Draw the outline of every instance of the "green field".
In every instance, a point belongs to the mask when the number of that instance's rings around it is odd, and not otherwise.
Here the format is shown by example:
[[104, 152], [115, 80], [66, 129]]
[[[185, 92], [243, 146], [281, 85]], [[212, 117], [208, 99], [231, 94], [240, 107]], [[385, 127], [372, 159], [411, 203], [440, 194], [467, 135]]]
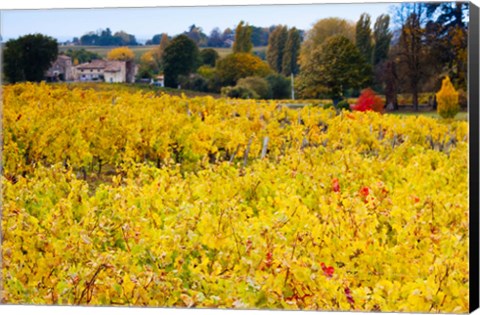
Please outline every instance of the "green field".
[[[111, 50], [118, 47], [114, 46], [116, 47], [106, 46], [59, 46], [59, 53], [64, 52], [68, 50], [68, 49], [77, 50], [86, 49], [84, 50], [90, 51], [96, 53], [105, 58], [110, 50]], [[135, 57], [136, 61], [140, 60], [141, 55], [155, 47], [156, 46], [129, 46], [130, 49], [135, 53]]]
[[[59, 52], [64, 52], [69, 49], [76, 50], [84, 49], [98, 54], [103, 57], [107, 56], [108, 52], [117, 47], [105, 46], [84, 46], [81, 45], [77, 46], [59, 46]], [[135, 54], [135, 60], [138, 62], [143, 54], [148, 51], [156, 47], [158, 45], [148, 45], [144, 46], [128, 46]], [[224, 57], [232, 52], [232, 48], [213, 48], [218, 52], [221, 58]], [[266, 46], [260, 47], [254, 47], [253, 50], [255, 52], [266, 52]], [[199, 49], [205, 49], [204, 47]]]

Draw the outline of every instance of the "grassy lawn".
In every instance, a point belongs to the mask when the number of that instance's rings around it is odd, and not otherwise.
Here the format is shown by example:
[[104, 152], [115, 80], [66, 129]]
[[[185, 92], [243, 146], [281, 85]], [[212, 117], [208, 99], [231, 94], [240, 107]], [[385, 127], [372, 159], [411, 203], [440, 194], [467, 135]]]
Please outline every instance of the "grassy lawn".
[[[212, 48], [215, 49], [217, 51], [221, 58], [222, 58], [231, 53], [232, 53], [232, 48]], [[260, 47], [254, 47], [253, 50], [254, 54], [255, 52], [259, 53], [261, 52], [266, 53], [267, 46], [262, 46]]]

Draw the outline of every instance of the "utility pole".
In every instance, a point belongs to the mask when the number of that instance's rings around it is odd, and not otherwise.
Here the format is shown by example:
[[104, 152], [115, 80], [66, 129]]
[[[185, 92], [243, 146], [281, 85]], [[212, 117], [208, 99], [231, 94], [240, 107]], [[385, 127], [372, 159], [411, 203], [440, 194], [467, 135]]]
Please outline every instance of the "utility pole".
[[294, 86], [294, 76], [292, 71], [291, 76], [291, 95], [293, 101], [295, 99]]

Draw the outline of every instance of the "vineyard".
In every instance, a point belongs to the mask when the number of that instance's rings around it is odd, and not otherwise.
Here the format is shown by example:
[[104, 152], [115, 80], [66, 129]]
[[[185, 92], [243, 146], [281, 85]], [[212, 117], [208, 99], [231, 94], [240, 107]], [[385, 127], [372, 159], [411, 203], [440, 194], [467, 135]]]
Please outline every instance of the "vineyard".
[[402, 117], [371, 112], [342, 112], [311, 106], [296, 111], [272, 102], [161, 95], [121, 90], [96, 91], [74, 87], [29, 83], [3, 87], [3, 196], [2, 239], [3, 303], [244, 308], [468, 313], [468, 124], [463, 121], [439, 120], [421, 116]]

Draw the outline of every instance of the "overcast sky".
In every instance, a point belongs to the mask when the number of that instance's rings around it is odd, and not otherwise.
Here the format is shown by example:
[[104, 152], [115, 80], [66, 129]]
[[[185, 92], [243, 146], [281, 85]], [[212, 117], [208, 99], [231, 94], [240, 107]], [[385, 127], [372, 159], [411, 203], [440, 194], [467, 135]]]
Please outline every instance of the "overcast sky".
[[373, 23], [379, 14], [389, 14], [392, 3], [356, 3], [352, 4], [319, 4], [232, 6], [186, 7], [127, 8], [83, 9], [47, 9], [25, 10], [1, 10], [1, 33], [4, 41], [9, 39], [36, 32], [48, 35], [63, 41], [81, 36], [90, 31], [109, 28], [114, 32], [122, 30], [134, 35], [140, 41], [144, 41], [159, 33], [165, 32], [172, 36], [187, 30], [190, 25], [194, 24], [201, 27], [205, 33], [209, 34], [214, 27], [218, 27], [222, 30], [228, 27], [233, 28], [242, 20], [256, 26], [268, 26], [280, 24], [307, 30], [318, 20], [328, 17], [338, 17], [353, 21], [357, 21], [360, 15], [365, 12], [371, 15]]

